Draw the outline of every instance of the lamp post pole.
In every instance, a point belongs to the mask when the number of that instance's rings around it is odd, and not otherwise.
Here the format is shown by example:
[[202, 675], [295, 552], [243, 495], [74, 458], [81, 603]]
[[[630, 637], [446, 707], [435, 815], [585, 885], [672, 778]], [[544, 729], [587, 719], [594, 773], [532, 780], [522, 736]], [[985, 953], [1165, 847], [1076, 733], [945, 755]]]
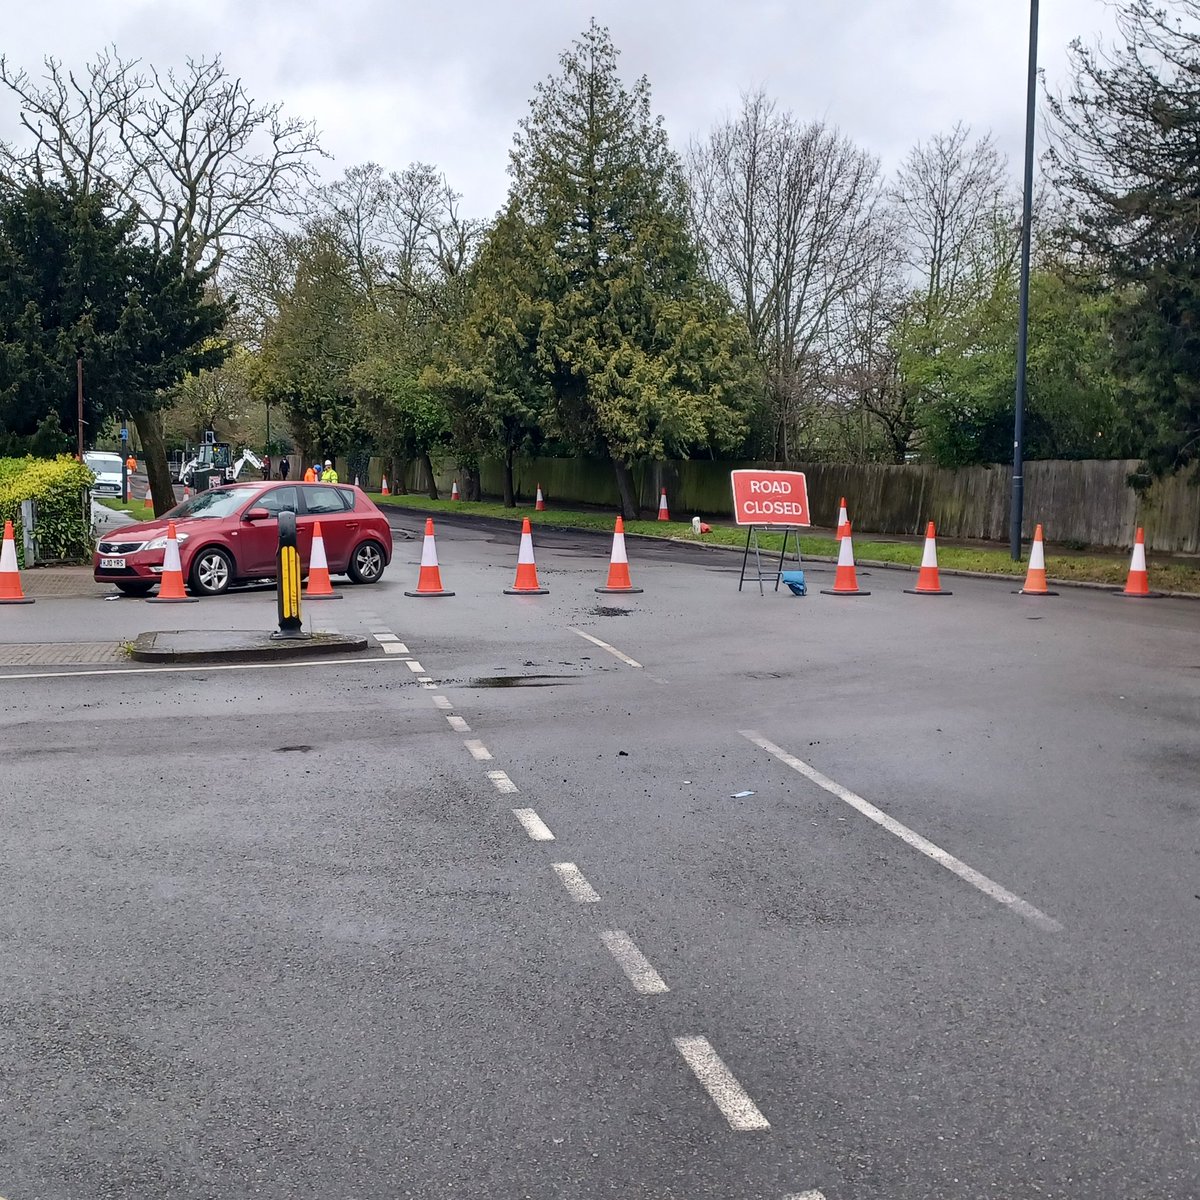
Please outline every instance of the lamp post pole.
[[77, 402], [77, 456], [80, 462], [83, 462], [84, 446], [84, 401], [83, 378], [83, 348], [81, 344], [77, 348], [76, 362]]
[[1031, 0], [1029, 46], [1021, 256], [1020, 262], [1018, 334], [1015, 392], [1013, 466], [1010, 527], [1010, 549], [1013, 562], [1020, 560], [1023, 516], [1023, 435], [1028, 339], [1028, 319], [1032, 218], [1032, 198], [1036, 109], [1038, 16], [1039, 0]]

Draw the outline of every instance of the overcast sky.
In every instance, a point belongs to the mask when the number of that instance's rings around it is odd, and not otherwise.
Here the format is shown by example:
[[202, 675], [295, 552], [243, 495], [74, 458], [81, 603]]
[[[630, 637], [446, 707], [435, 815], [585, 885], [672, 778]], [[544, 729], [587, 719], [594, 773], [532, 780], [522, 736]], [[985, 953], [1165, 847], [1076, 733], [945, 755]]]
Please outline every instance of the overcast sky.
[[[395, 170], [417, 159], [438, 165], [464, 197], [468, 214], [489, 216], [504, 199], [508, 147], [536, 83], [556, 69], [558, 55], [594, 16], [611, 30], [626, 79], [645, 73], [677, 149], [737, 105], [740, 92], [760, 87], [799, 116], [834, 123], [893, 170], [910, 145], [962, 120], [978, 131], [990, 129], [1018, 174], [1023, 139], [1029, 0], [591, 0], [404, 2], [382, 0], [7, 0], [0, 46], [10, 61], [34, 72], [48, 53], [75, 67], [112, 42], [123, 57], [140, 57], [160, 68], [218, 52], [258, 99], [283, 101], [286, 112], [315, 120], [333, 160], [329, 174], [371, 159]], [[1091, 41], [1114, 28], [1106, 0], [1051, 0], [1041, 5], [1040, 63], [1052, 84], [1065, 79], [1067, 44], [1077, 35]], [[15, 133], [15, 106], [0, 95], [0, 137]]]

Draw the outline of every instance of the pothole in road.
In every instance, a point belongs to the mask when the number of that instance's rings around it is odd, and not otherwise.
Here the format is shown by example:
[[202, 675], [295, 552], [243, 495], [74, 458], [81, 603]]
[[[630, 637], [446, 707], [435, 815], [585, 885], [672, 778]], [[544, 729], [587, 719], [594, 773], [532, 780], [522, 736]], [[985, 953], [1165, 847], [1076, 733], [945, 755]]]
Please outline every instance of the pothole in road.
[[305, 753], [309, 752], [314, 748], [310, 745], [300, 744], [298, 745], [291, 745], [278, 747], [275, 752], [280, 753]]
[[505, 676], [478, 677], [471, 680], [468, 686], [483, 688], [541, 687], [558, 686], [565, 682], [570, 682], [576, 677], [553, 675], [503, 675]]
[[632, 610], [624, 608], [596, 605], [589, 610], [590, 615], [605, 617], [613, 617], [631, 615]]

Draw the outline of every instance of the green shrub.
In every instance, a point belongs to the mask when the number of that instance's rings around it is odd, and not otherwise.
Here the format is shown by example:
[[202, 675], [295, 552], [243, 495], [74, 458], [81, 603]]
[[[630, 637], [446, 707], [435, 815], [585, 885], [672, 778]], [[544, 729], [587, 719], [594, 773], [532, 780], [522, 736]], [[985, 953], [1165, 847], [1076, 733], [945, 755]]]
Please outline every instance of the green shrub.
[[[92, 547], [90, 502], [84, 495], [95, 479], [87, 467], [68, 455], [54, 459], [14, 458], [0, 459], [0, 520], [12, 520], [16, 530], [21, 524], [21, 501], [32, 498], [37, 504], [37, 522], [36, 533], [41, 559], [84, 560], [90, 556]], [[24, 541], [18, 534], [16, 541], [18, 558], [23, 567]]]

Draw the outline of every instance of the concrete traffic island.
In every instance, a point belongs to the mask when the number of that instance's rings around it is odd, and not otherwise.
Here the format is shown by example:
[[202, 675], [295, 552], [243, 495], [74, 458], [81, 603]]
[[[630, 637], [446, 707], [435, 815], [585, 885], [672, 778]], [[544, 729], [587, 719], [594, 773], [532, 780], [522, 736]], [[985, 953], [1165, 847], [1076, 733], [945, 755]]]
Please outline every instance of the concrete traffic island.
[[179, 630], [141, 633], [132, 645], [131, 656], [135, 661], [153, 663], [252, 663], [365, 651], [369, 647], [366, 637], [320, 632], [287, 638], [273, 637], [271, 632], [260, 630]]

